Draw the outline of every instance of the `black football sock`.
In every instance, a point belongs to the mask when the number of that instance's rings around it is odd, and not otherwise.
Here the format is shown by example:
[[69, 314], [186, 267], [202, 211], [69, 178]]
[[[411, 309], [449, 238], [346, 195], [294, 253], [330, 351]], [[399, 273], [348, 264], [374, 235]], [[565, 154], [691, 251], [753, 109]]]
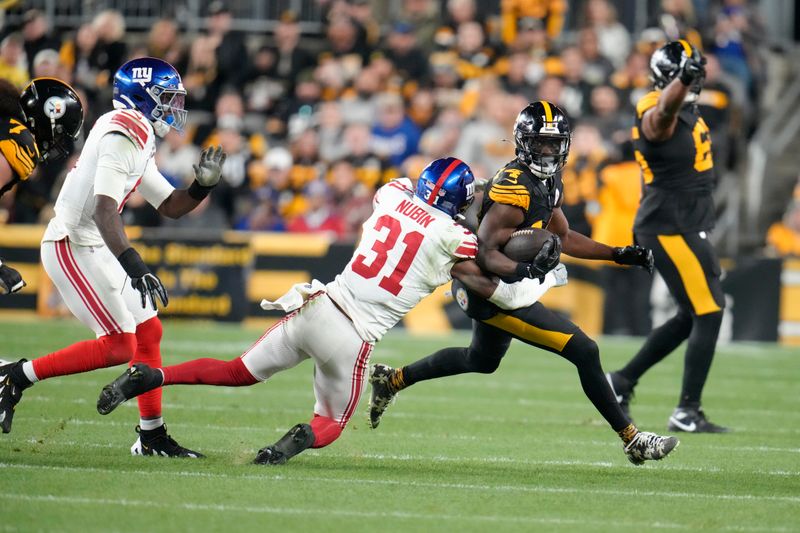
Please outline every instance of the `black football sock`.
[[683, 381], [679, 407], [695, 407], [699, 406], [703, 389], [707, 378], [714, 355], [723, 313], [717, 312], [694, 317], [694, 324], [688, 341], [685, 358]]
[[618, 372], [624, 377], [635, 384], [642, 375], [650, 368], [659, 362], [678, 347], [690, 334], [692, 330], [692, 318], [690, 314], [681, 310], [678, 314], [651, 332], [639, 352]]
[[623, 412], [606, 378], [600, 362], [599, 349], [596, 343], [580, 330], [569, 341], [560, 352], [556, 352], [576, 366], [584, 393], [598, 411], [615, 431], [620, 432], [630, 425], [631, 421]]
[[467, 354], [468, 348], [445, 348], [406, 366], [401, 369], [403, 380], [403, 389], [418, 382], [462, 373], [469, 372]]

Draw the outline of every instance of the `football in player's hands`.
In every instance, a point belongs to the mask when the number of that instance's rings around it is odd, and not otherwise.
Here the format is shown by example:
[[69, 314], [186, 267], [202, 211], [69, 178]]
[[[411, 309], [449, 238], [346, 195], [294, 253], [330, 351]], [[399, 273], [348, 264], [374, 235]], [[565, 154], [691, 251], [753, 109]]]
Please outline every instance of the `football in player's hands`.
[[523, 262], [532, 262], [540, 251], [545, 243], [553, 237], [552, 233], [545, 229], [532, 228], [515, 231], [500, 251], [514, 261]]
[[654, 267], [654, 258], [651, 250], [637, 245], [621, 247], [614, 248], [612, 253], [613, 259], [617, 264], [638, 266], [645, 269], [652, 274]]
[[216, 147], [210, 146], [201, 153], [199, 163], [194, 165], [195, 178], [198, 184], [204, 187], [213, 187], [217, 185], [221, 177], [222, 169], [227, 156], [221, 147]]

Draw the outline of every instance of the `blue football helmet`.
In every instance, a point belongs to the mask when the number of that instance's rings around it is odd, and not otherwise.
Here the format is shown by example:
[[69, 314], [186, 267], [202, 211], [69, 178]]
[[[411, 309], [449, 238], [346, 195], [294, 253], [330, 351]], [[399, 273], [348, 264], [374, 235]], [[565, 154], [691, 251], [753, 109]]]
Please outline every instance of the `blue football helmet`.
[[182, 132], [188, 114], [184, 108], [186, 92], [183, 86], [180, 75], [172, 65], [160, 59], [149, 57], [132, 59], [120, 67], [114, 75], [113, 92], [114, 107], [136, 109], [151, 121], [158, 136], [162, 137], [172, 128]]
[[428, 164], [421, 173], [416, 186], [415, 195], [430, 205], [446, 213], [452, 217], [465, 211], [473, 201], [475, 189], [473, 173], [468, 165], [459, 159], [452, 157], [448, 157], [435, 160]]

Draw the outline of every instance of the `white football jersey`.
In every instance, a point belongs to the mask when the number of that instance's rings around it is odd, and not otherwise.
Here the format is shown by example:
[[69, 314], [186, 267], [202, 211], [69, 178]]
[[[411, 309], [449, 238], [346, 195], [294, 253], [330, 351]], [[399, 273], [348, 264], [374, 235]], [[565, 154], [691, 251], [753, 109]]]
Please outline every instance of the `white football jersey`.
[[95, 246], [104, 244], [93, 218], [96, 194], [104, 194], [115, 199], [121, 212], [130, 195], [137, 189], [152, 206], [158, 208], [174, 189], [156, 167], [154, 160], [156, 135], [151, 124], [139, 111], [128, 109], [118, 109], [105, 114], [98, 119], [89, 134], [75, 166], [68, 174], [55, 204], [55, 216], [50, 222], [42, 241], [57, 241], [67, 237], [74, 243], [86, 246]]
[[474, 258], [477, 253], [477, 237], [445, 213], [427, 204], [413, 194], [411, 181], [406, 177], [386, 184], [377, 191], [373, 200], [374, 212], [363, 225], [362, 236], [351, 260], [340, 275], [327, 286], [327, 294], [350, 316], [361, 338], [368, 342], [376, 342], [406, 314], [439, 286], [451, 280], [450, 268], [459, 260]]

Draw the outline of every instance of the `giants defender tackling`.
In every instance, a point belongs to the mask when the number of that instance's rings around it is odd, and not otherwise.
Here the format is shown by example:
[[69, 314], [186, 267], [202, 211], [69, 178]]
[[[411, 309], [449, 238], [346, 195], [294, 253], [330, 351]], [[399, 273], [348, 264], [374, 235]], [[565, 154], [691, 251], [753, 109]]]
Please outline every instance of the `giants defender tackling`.
[[474, 179], [468, 165], [452, 157], [434, 161], [423, 170], [414, 191], [408, 178], [393, 181], [378, 190], [373, 200], [374, 212], [364, 224], [362, 238], [350, 262], [333, 282], [323, 285], [317, 281], [296, 286], [276, 302], [262, 302], [264, 308], [279, 308], [289, 313], [240, 357], [232, 360], [200, 359], [160, 369], [138, 363], [104, 388], [98, 401], [98, 412], [107, 414], [124, 401], [163, 385], [190, 384], [245, 386], [266, 380], [276, 373], [293, 367], [309, 357], [315, 361], [314, 388], [316, 400], [312, 421], [295, 426], [277, 442], [260, 450], [254, 461], [259, 464], [282, 464], [308, 447], [321, 448], [337, 439], [355, 411], [366, 380], [365, 375], [370, 355], [376, 342], [423, 298], [455, 276], [473, 290], [504, 308], [531, 305], [549, 286], [566, 282], [563, 271], [548, 274], [543, 283], [530, 279], [511, 285], [491, 280], [483, 275], [472, 259], [478, 251], [476, 236], [453, 220], [473, 199]]
[[[31, 361], [24, 360], [0, 367], [0, 375], [5, 378], [0, 389], [0, 424], [4, 433], [10, 432], [15, 407], [25, 390], [36, 382], [57, 376], [79, 373], [129, 362], [146, 362], [157, 366], [161, 363], [160, 345], [162, 327], [157, 315], [157, 298], [165, 307], [168, 302], [167, 292], [127, 239], [120, 214], [128, 198], [136, 190], [165, 217], [178, 218], [193, 210], [219, 181], [225, 155], [220, 148], [204, 150], [195, 171], [195, 180], [187, 190], [175, 190], [157, 169], [154, 160], [156, 136], [163, 137], [172, 127], [180, 131], [185, 123], [184, 99], [186, 94], [177, 71], [166, 62], [153, 58], [139, 58], [124, 64], [114, 75], [114, 110], [100, 117], [89, 134], [77, 164], [68, 175], [55, 204], [55, 216], [48, 225], [42, 242], [41, 255], [43, 266], [72, 313], [96, 334], [97, 339], [80, 342]], [[139, 399], [139, 436], [130, 451], [134, 454], [185, 457], [197, 457], [201, 454], [182, 447], [167, 434], [161, 415], [161, 390], [155, 390]]]
[[[545, 274], [558, 264], [561, 251], [576, 258], [614, 261], [619, 264], [635, 265], [652, 271], [652, 256], [649, 250], [638, 246], [614, 248], [592, 240], [570, 229], [561, 207], [563, 200], [562, 170], [569, 154], [571, 131], [566, 115], [552, 103], [542, 100], [530, 104], [519, 113], [514, 126], [516, 157], [497, 172], [488, 185], [479, 216], [477, 261], [484, 271], [501, 277], [535, 278]], [[513, 338], [556, 354], [576, 365], [583, 392], [622, 440], [624, 452], [631, 462], [638, 465], [667, 456], [678, 444], [678, 439], [639, 430], [621, 409], [603, 372], [597, 345], [578, 326], [539, 303], [506, 311], [467, 289], [459, 288], [457, 280], [453, 285], [460, 306], [473, 321], [473, 334], [470, 346], [446, 348], [401, 368], [395, 369], [383, 364], [374, 364], [370, 377], [373, 388], [370, 405], [370, 425], [375, 428], [395, 395], [415, 383], [469, 372], [492, 373], [498, 368]], [[530, 228], [548, 228], [553, 234], [531, 263], [514, 261], [501, 251], [513, 232]]]

